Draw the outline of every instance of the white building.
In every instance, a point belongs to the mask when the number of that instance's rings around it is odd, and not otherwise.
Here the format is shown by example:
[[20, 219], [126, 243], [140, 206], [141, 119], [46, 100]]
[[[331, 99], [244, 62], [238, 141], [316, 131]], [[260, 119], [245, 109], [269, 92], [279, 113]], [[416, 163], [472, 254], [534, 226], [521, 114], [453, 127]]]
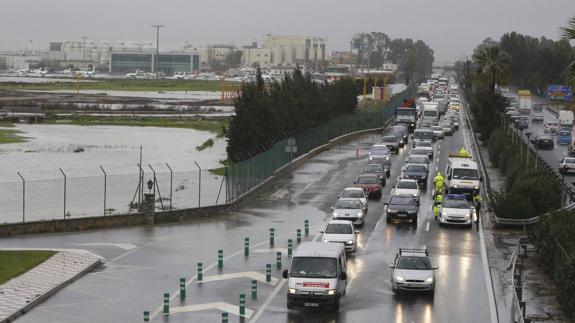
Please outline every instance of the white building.
[[295, 67], [297, 65], [304, 66], [314, 70], [322, 63], [326, 61], [326, 39], [321, 37], [309, 36], [285, 35], [276, 35], [268, 34], [264, 37], [263, 48], [271, 50], [271, 66], [291, 66]]
[[242, 65], [247, 66], [258, 66], [262, 69], [269, 69], [271, 65], [271, 50], [267, 48], [257, 48], [247, 47], [243, 49], [242, 60]]
[[156, 51], [156, 45], [151, 41], [113, 41], [115, 42], [105, 41], [82, 40], [72, 41], [68, 40], [61, 42], [51, 42], [48, 55], [48, 59], [64, 61], [65, 65], [72, 64], [80, 66], [92, 64], [99, 65], [108, 65], [110, 61], [110, 52], [143, 52], [150, 53]]

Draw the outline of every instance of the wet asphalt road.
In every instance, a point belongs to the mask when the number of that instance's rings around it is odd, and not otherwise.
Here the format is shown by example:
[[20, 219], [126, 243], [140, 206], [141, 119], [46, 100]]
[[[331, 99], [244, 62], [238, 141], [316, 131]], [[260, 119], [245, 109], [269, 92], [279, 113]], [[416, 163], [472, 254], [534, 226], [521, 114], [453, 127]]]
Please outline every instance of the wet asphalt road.
[[[348, 258], [348, 289], [339, 311], [310, 308], [286, 309], [287, 286], [280, 274], [290, 263], [285, 250], [288, 238], [296, 240], [296, 228], [303, 228], [304, 219], [309, 219], [311, 226], [310, 235], [303, 240], [311, 240], [319, 237], [318, 231], [329, 216], [337, 195], [354, 181], [367, 161], [367, 150], [371, 144], [378, 142], [381, 136], [370, 135], [318, 155], [287, 178], [278, 181], [270, 191], [259, 194], [258, 198], [234, 213], [184, 224], [67, 234], [22, 237], [0, 240], [0, 247], [63, 248], [80, 248], [89, 250], [105, 258], [105, 265], [68, 286], [21, 318], [17, 322], [142, 322], [144, 309], [151, 312], [152, 322], [221, 322], [221, 310], [236, 311], [240, 293], [245, 293], [248, 318], [243, 322], [489, 322], [489, 310], [478, 233], [474, 230], [437, 226], [431, 211], [431, 188], [422, 196], [419, 223], [417, 228], [408, 223], [386, 223], [383, 214], [383, 205], [410, 149], [401, 150], [393, 159], [392, 174], [384, 190], [384, 197], [380, 200], [370, 200], [368, 218], [360, 233], [358, 251]], [[428, 247], [434, 267], [439, 266], [435, 296], [420, 294], [392, 294], [389, 264], [399, 247]], [[430, 178], [437, 168], [444, 170], [449, 152], [457, 151], [465, 141], [464, 130], [459, 130], [456, 134], [437, 143]], [[267, 263], [272, 264], [272, 282], [258, 281], [258, 298], [251, 299], [250, 282], [253, 277], [261, 279]], [[164, 292], [170, 292], [172, 314], [164, 317], [160, 311]], [[177, 294], [179, 277], [187, 279], [187, 298], [181, 301]], [[194, 281], [197, 262], [204, 262], [204, 283]], [[224, 267], [218, 270], [216, 263], [217, 249], [224, 249]], [[250, 257], [243, 255], [243, 237], [251, 237]], [[270, 249], [268, 229], [276, 227], [275, 249]], [[282, 251], [282, 267], [276, 268], [276, 251]], [[240, 322], [239, 317], [230, 314], [230, 322]], [[355, 156], [355, 147], [360, 147], [360, 157]]]

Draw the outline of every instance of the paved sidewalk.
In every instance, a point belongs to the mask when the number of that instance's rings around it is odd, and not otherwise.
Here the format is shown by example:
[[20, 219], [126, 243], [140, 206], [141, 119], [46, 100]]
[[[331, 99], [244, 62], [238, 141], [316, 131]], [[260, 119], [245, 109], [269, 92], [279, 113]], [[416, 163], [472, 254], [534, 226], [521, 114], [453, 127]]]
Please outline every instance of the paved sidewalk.
[[60, 251], [35, 268], [11, 280], [0, 286], [0, 322], [9, 322], [24, 314], [31, 308], [63, 287], [99, 265], [101, 263], [100, 258], [94, 254], [81, 250], [76, 251]]

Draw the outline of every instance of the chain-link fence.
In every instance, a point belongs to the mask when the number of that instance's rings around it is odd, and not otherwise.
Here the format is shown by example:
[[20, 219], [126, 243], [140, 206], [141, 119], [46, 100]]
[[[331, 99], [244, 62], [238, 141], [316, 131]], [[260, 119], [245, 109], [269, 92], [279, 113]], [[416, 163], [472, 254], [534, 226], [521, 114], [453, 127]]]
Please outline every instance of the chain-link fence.
[[[156, 202], [156, 210], [164, 210], [210, 206], [226, 203], [225, 178], [214, 174], [208, 170], [170, 170], [170, 166], [154, 167], [155, 174], [149, 166], [142, 168], [142, 173], [137, 167], [133, 173], [123, 174], [114, 174], [112, 170], [101, 169], [101, 176], [65, 176], [65, 171], [61, 172], [59, 178], [35, 179], [27, 178], [26, 173], [19, 174], [23, 177], [15, 176], [9, 180], [0, 182], [0, 222], [9, 223], [108, 215], [138, 212], [145, 192], [155, 192]], [[150, 190], [147, 183], [152, 181]]]
[[411, 97], [415, 94], [415, 86], [410, 86], [405, 90], [391, 97], [390, 101], [383, 107], [375, 108], [360, 109], [354, 114], [335, 118], [326, 123], [296, 135], [291, 138], [286, 138], [274, 144], [272, 148], [249, 159], [244, 160], [228, 167], [226, 186], [228, 201], [234, 200], [265, 180], [281, 167], [289, 163], [296, 158], [319, 146], [326, 144], [331, 140], [345, 134], [362, 130], [381, 127], [394, 116], [396, 107], [400, 106], [404, 99]]
[[112, 169], [91, 170], [90, 174], [100, 173], [100, 176], [79, 176], [66, 174], [66, 170], [61, 170], [46, 178], [39, 179], [37, 174], [32, 175], [25, 172], [2, 177], [0, 184], [0, 223], [10, 223], [131, 213], [139, 212], [144, 193], [154, 192], [156, 199], [156, 210], [164, 210], [203, 207], [226, 203], [234, 200], [272, 175], [277, 170], [299, 156], [342, 135], [361, 130], [380, 127], [394, 115], [395, 108], [401, 104], [404, 99], [414, 94], [416, 88], [410, 87], [395, 96], [383, 107], [360, 109], [357, 113], [336, 118], [322, 125], [276, 143], [272, 148], [251, 158], [227, 167], [226, 172], [227, 176], [217, 175], [208, 170], [201, 169], [199, 164], [196, 170], [182, 170], [172, 169], [168, 164], [151, 166], [147, 165], [139, 169], [135, 167], [134, 172], [118, 174]]

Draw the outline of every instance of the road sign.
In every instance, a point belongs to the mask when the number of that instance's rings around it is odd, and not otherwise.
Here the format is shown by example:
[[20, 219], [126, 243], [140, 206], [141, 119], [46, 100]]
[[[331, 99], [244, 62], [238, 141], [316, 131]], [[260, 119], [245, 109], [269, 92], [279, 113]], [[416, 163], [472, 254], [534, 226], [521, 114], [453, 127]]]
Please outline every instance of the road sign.
[[290, 138], [287, 139], [287, 144], [285, 150], [288, 153], [297, 153], [296, 139], [295, 141], [295, 139], [290, 137]]
[[548, 85], [547, 90], [547, 96], [549, 99], [556, 100], [572, 100], [573, 96], [572, 89], [570, 86], [562, 85]]

